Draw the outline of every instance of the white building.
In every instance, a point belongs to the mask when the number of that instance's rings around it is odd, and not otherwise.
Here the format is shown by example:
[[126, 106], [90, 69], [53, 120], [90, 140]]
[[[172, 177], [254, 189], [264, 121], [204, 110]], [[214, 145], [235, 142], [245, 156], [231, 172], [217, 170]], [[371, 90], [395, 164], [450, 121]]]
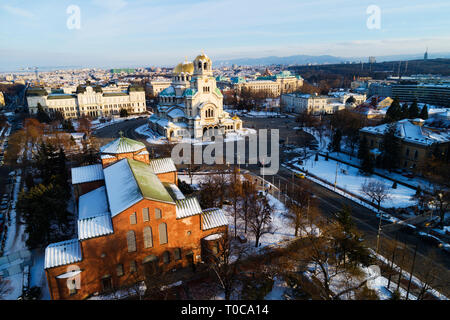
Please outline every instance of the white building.
[[293, 93], [291, 94], [283, 94], [281, 97], [281, 103], [283, 110], [287, 112], [300, 113], [306, 111], [311, 114], [315, 115], [326, 114], [331, 114], [337, 111], [341, 110], [345, 108], [345, 103], [343, 103], [338, 99], [327, 96], [320, 95], [302, 94]]
[[193, 62], [186, 61], [177, 65], [174, 69], [171, 85], [159, 93], [159, 103], [154, 113], [149, 120], [149, 124], [150, 128], [170, 139], [176, 139], [184, 137], [200, 138], [204, 135], [210, 135], [215, 130], [219, 130], [222, 134], [242, 129], [242, 121], [236, 116], [231, 118], [229, 114], [223, 110], [223, 96], [221, 92], [217, 87], [216, 80], [213, 76], [212, 69], [212, 63], [209, 57], [203, 53], [195, 58]]
[[85, 86], [77, 86], [75, 93], [52, 93], [42, 88], [32, 88], [27, 91], [27, 100], [30, 114], [36, 114], [38, 109], [38, 104], [40, 104], [44, 111], [50, 114], [60, 111], [64, 118], [77, 118], [84, 115], [94, 117], [101, 117], [119, 114], [121, 109], [127, 110], [129, 114], [134, 114], [146, 112], [145, 92], [141, 87], [129, 86], [127, 90], [119, 91], [121, 90], [114, 91], [107, 89], [103, 90], [100, 86], [94, 86], [89, 85]]

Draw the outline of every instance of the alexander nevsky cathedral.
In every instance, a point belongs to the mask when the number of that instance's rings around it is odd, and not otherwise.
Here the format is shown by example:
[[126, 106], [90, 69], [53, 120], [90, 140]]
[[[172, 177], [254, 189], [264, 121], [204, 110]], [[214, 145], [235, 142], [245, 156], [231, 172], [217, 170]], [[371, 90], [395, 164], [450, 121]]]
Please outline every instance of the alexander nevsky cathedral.
[[182, 138], [200, 138], [209, 136], [216, 132], [224, 134], [237, 131], [242, 129], [242, 121], [236, 116], [231, 118], [229, 114], [223, 110], [223, 95], [216, 85], [216, 81], [212, 72], [212, 61], [208, 56], [202, 53], [201, 55], [197, 56], [193, 62], [186, 61], [177, 65], [174, 69], [171, 85], [159, 93], [159, 102], [154, 114], [149, 119], [149, 125], [151, 129], [171, 140], [176, 140]]

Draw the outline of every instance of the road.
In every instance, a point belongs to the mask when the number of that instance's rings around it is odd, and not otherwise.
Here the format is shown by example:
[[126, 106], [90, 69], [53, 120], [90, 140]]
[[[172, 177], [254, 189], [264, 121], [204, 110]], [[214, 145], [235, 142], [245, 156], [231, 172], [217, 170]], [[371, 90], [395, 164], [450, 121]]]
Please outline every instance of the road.
[[[416, 262], [414, 269], [414, 275], [421, 279], [432, 266], [438, 270], [437, 276], [440, 284], [444, 286], [438, 289], [449, 298], [450, 296], [450, 271], [449, 273], [450, 259], [449, 254], [441, 249], [431, 244], [423, 242], [415, 235], [408, 233], [401, 229], [395, 229], [387, 228], [382, 233], [380, 243], [380, 253], [389, 259], [392, 253], [386, 251], [387, 244], [388, 240], [394, 240], [397, 235], [401, 247], [406, 244], [406, 261], [412, 257], [415, 245], [418, 244], [418, 248]], [[322, 186], [312, 182], [308, 182], [311, 190], [319, 201], [318, 204], [319, 209], [326, 217], [333, 218], [335, 213], [345, 205], [349, 206], [358, 229], [362, 232], [365, 240], [369, 247], [375, 249], [379, 221], [374, 212]], [[144, 142], [148, 147], [151, 153], [151, 149], [158, 146], [148, 144], [144, 138], [133, 130], [147, 121], [144, 119], [137, 119], [124, 122], [98, 130], [95, 135], [102, 141], [109, 141], [119, 136], [119, 131], [123, 132], [125, 136]], [[284, 168], [280, 168], [279, 172], [273, 176], [265, 176], [265, 179], [277, 185], [288, 186], [292, 183], [298, 183], [298, 178], [292, 175], [292, 172]], [[244, 167], [256, 174], [260, 175], [260, 168], [254, 165]], [[289, 135], [289, 131], [284, 130], [280, 130], [281, 139], [296, 135]], [[267, 122], [260, 119], [246, 122], [256, 124], [255, 128], [261, 128], [257, 124]], [[298, 136], [297, 139], [302, 143], [311, 141], [305, 137]], [[279, 123], [283, 128], [289, 128], [294, 125], [283, 122]], [[408, 266], [406, 271], [410, 272], [410, 266]], [[285, 119], [277, 119], [277, 121], [282, 121]], [[397, 260], [394, 261], [399, 264]]]

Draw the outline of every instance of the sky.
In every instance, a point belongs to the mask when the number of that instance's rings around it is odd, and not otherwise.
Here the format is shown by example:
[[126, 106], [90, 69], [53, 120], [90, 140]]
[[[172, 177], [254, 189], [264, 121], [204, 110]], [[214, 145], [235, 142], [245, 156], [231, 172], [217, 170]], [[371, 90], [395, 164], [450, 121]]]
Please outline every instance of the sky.
[[[187, 58], [191, 60], [203, 50], [214, 60], [303, 54], [310, 55], [330, 55], [342, 57], [359, 57], [423, 53], [428, 46], [430, 53], [450, 52], [450, 0], [380, 0], [310, 0], [84, 0], [0, 0], [0, 71], [36, 66], [42, 67], [61, 66], [104, 67], [172, 66]], [[74, 6], [79, 9], [79, 16], [69, 10]], [[368, 11], [374, 4], [380, 11]]]

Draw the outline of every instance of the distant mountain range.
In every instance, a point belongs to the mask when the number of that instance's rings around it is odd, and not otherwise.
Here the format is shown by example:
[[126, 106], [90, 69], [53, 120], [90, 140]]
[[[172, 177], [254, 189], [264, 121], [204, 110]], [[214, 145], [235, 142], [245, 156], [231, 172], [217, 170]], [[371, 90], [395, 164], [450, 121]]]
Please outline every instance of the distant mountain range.
[[[272, 56], [257, 58], [243, 58], [224, 60], [219, 60], [214, 62], [214, 66], [228, 66], [233, 64], [240, 65], [255, 66], [262, 65], [296, 65], [319, 64], [336, 64], [348, 62], [361, 62], [368, 63], [368, 57], [339, 57], [328, 55], [321, 55], [317, 56], [307, 55], [294, 55], [285, 57]], [[390, 61], [408, 60], [423, 59], [424, 55], [423, 53], [421, 54], [411, 54], [399, 55], [381, 56], [375, 57], [377, 62]], [[442, 58], [450, 58], [450, 52], [445, 53], [429, 53], [428, 57], [429, 59]]]

